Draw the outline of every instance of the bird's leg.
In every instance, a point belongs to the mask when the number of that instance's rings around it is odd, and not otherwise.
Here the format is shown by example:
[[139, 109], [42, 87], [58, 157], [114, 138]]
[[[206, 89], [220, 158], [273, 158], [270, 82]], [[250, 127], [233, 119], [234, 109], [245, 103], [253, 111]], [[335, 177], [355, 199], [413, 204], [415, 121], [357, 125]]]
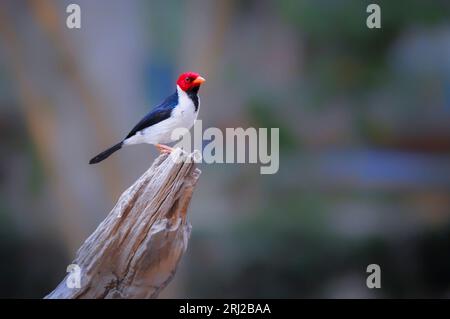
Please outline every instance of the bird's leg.
[[158, 150], [160, 153], [165, 154], [170, 154], [173, 150], [174, 149], [166, 145], [160, 144], [155, 144], [155, 146]]

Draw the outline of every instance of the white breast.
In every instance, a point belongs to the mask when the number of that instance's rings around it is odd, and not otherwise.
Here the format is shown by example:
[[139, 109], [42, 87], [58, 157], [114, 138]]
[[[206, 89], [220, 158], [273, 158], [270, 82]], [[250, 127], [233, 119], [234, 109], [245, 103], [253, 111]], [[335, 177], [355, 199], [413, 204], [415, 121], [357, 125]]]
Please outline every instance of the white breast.
[[186, 93], [177, 86], [178, 98], [178, 105], [172, 112], [171, 117], [140, 132], [126, 140], [126, 145], [146, 143], [151, 144], [176, 142], [171, 137], [173, 130], [180, 128], [190, 129], [194, 124], [198, 114], [200, 102], [196, 112], [193, 102]]

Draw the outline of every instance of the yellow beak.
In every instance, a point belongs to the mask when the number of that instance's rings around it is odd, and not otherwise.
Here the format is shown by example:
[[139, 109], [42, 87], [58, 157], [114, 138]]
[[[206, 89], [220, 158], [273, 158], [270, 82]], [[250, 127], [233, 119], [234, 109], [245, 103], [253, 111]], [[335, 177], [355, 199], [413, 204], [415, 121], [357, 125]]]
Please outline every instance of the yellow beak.
[[199, 76], [191, 83], [200, 85], [206, 81], [203, 77]]

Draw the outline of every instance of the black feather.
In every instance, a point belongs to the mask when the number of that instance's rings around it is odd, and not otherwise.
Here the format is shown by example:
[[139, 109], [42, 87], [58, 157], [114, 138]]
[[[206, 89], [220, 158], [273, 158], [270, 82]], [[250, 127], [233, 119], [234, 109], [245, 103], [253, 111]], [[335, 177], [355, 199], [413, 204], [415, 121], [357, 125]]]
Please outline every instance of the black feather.
[[120, 142], [99, 154], [93, 158], [89, 161], [89, 164], [95, 164], [100, 162], [104, 160], [117, 151], [122, 148], [123, 142]]
[[[169, 118], [173, 110], [178, 104], [178, 92], [175, 92], [164, 100], [163, 102], [156, 107], [141, 120], [129, 133], [123, 141], [115, 145], [101, 153], [96, 156], [90, 160], [89, 164], [93, 164], [98, 163], [104, 160], [117, 151], [123, 146], [124, 141], [133, 136], [137, 133], [155, 124], [165, 120]], [[199, 102], [198, 95], [199, 87], [195, 87], [187, 92], [188, 96], [192, 101], [195, 107], [196, 112], [198, 110]]]
[[195, 111], [197, 112], [199, 104], [199, 100], [198, 93], [200, 87], [198, 86], [196, 86], [186, 92], [189, 97], [192, 101], [195, 107]]
[[128, 134], [125, 139], [127, 139], [133, 136], [138, 132], [153, 125], [169, 118], [173, 109], [178, 105], [178, 94], [179, 93], [175, 92], [167, 98], [159, 105], [156, 107], [141, 120]]

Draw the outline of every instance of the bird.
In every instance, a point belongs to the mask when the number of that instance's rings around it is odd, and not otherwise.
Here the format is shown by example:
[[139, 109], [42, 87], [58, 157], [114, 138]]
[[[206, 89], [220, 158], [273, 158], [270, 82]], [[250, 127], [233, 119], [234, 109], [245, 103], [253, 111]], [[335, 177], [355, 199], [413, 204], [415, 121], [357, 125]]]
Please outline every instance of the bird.
[[123, 140], [107, 149], [94, 157], [89, 162], [89, 164], [96, 164], [106, 159], [114, 153], [126, 146], [146, 143], [155, 145], [160, 153], [169, 153], [174, 150], [165, 144], [173, 142], [172, 133], [175, 129], [182, 128], [190, 129], [196, 121], [200, 105], [200, 99], [198, 95], [200, 87], [206, 80], [196, 72], [185, 72], [180, 75], [176, 83], [176, 91], [164, 100], [141, 119], [126, 136]]

